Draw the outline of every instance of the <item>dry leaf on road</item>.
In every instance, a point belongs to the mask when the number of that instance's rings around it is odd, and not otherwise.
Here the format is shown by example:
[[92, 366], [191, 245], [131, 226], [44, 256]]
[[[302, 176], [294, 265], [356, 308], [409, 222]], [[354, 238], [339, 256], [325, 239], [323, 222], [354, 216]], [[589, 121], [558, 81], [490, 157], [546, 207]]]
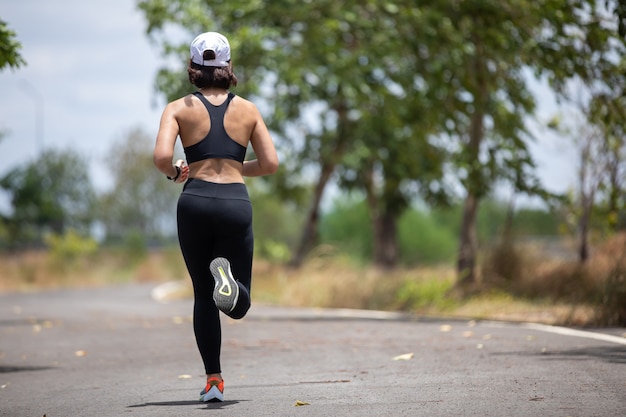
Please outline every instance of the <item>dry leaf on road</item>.
[[414, 354], [413, 352], [409, 353], [408, 353], [397, 356], [393, 358], [394, 361], [405, 360], [409, 360], [413, 358]]

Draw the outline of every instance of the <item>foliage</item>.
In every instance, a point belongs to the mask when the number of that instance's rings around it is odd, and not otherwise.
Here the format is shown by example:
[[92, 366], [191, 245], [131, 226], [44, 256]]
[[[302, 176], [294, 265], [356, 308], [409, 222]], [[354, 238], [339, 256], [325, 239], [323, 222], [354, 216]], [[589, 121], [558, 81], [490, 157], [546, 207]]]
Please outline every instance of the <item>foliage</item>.
[[9, 67], [15, 69], [26, 64], [26, 62], [22, 57], [20, 51], [22, 47], [16, 38], [16, 33], [9, 28], [7, 23], [0, 18], [0, 70], [1, 70], [8, 66]]
[[555, 236], [559, 235], [559, 227], [562, 222], [556, 211], [552, 210], [547, 211], [542, 209], [525, 208], [521, 208], [516, 211], [513, 221], [513, 233], [517, 236]]
[[[399, 239], [401, 260], [404, 265], [411, 266], [438, 264], [451, 262], [456, 254], [458, 242], [457, 238], [460, 228], [459, 220], [462, 207], [457, 205], [442, 209], [433, 209], [414, 207], [406, 211], [399, 220]], [[371, 259], [373, 238], [371, 230], [368, 226], [369, 220], [368, 207], [362, 199], [354, 195], [338, 198], [321, 218], [321, 243], [335, 246], [340, 251], [364, 261]], [[539, 236], [557, 236], [558, 221], [554, 213], [539, 209], [524, 208], [514, 212], [512, 233], [516, 236], [527, 236], [531, 238]], [[477, 229], [481, 244], [486, 247], [493, 246], [499, 239], [508, 209], [504, 203], [489, 199], [479, 209]]]
[[255, 251], [263, 258], [271, 262], [283, 264], [287, 263], [291, 257], [291, 252], [289, 246], [282, 242], [271, 239], [262, 239], [255, 244]]
[[618, 17], [618, 31], [621, 37], [626, 37], [626, 5], [623, 1], [615, 0], [605, 0], [605, 6], [610, 10], [612, 9], [614, 14]]
[[439, 47], [431, 52], [429, 58], [441, 64], [445, 70], [440, 72], [446, 79], [449, 92], [444, 103], [447, 110], [444, 124], [452, 141], [450, 146], [455, 174], [466, 193], [462, 218], [458, 262], [459, 281], [462, 286], [475, 283], [475, 268], [478, 251], [477, 243], [476, 218], [480, 202], [489, 195], [498, 182], [507, 182], [518, 192], [548, 196], [534, 174], [535, 164], [527, 147], [531, 137], [524, 118], [534, 111], [535, 101], [526, 83], [525, 71], [531, 67], [538, 74], [547, 73], [554, 85], [559, 86], [565, 78], [573, 76], [574, 70], [567, 72], [560, 66], [577, 58], [575, 36], [569, 32], [569, 27], [579, 27], [579, 7], [585, 6], [566, 1], [512, 1], [459, 2], [452, 5], [440, 2], [432, 8], [440, 24], [436, 25]]
[[265, 183], [255, 178], [246, 180], [253, 208], [253, 228], [255, 236], [255, 253], [274, 262], [286, 262], [291, 256], [291, 252], [297, 238], [297, 227], [302, 221], [302, 213], [297, 209], [297, 205], [283, 202], [278, 196], [269, 190]]
[[[556, 124], [552, 127], [571, 139], [577, 157], [576, 164], [577, 173], [575, 188], [568, 193], [559, 206], [572, 233], [577, 233], [579, 240], [579, 258], [584, 264], [588, 259], [590, 238], [593, 233], [611, 234], [619, 231], [623, 226], [622, 220], [626, 215], [626, 135], [622, 122], [626, 109], [626, 101], [621, 97], [616, 97], [612, 91], [608, 94], [592, 92], [589, 101], [576, 101], [573, 116], [566, 122]], [[615, 85], [616, 89], [620, 90], [619, 85]]]
[[122, 247], [128, 263], [132, 265], [135, 264], [146, 257], [148, 250], [146, 239], [146, 236], [136, 229], [128, 230], [123, 237]]
[[[445, 187], [428, 185], [441, 179], [443, 154], [426, 138], [435, 124], [428, 120], [436, 108], [426, 104], [416, 92], [414, 57], [407, 55], [403, 43], [408, 38], [398, 35], [398, 31], [412, 32], [416, 22], [398, 19], [402, 12], [395, 4], [351, 1], [340, 5], [331, 1], [303, 2], [292, 0], [279, 3], [268, 1], [215, 3], [174, 1], [169, 3], [149, 0], [138, 3], [148, 20], [148, 32], [152, 35], [163, 33], [169, 23], [180, 27], [191, 36], [198, 31], [227, 29], [235, 53], [233, 60], [236, 73], [243, 74], [241, 92], [266, 97], [262, 101], [270, 112], [269, 124], [282, 140], [278, 143], [281, 154], [289, 155], [294, 163], [284, 164], [282, 170], [289, 173], [272, 178], [278, 189], [298, 189], [293, 180], [306, 168], [320, 172], [315, 197], [317, 201], [335, 167], [341, 164], [340, 174], [346, 187], [359, 187], [375, 194], [381, 214], [389, 211], [398, 216], [415, 194], [442, 195]], [[179, 88], [180, 70], [163, 69], [156, 83], [169, 99], [185, 93]], [[162, 44], [164, 53], [174, 55], [183, 63], [187, 62], [186, 44], [174, 47], [164, 38]], [[364, 169], [383, 173], [381, 186], [367, 182], [367, 176], [360, 175]], [[370, 209], [375, 218], [379, 210]], [[310, 24], [313, 15], [317, 23]]]
[[86, 162], [74, 151], [48, 150], [34, 161], [15, 168], [0, 179], [0, 187], [9, 193], [12, 212], [4, 215], [4, 221], [9, 237], [8, 245], [13, 247], [25, 245], [40, 244], [46, 231], [62, 234], [71, 228], [81, 233], [87, 233], [94, 219], [94, 208], [95, 193], [89, 179]]
[[[153, 166], [153, 141], [142, 131], [136, 129], [131, 131], [123, 138], [111, 146], [105, 161], [108, 166], [113, 184], [110, 190], [101, 195], [99, 201], [99, 217], [104, 227], [107, 241], [120, 243], [126, 236], [131, 235], [144, 240], [143, 247], [149, 242], [161, 240], [164, 235], [172, 236], [175, 229], [175, 217], [176, 203], [182, 186], [173, 184]], [[133, 248], [137, 243], [132, 244]]]
[[596, 148], [599, 154], [595, 156], [595, 161], [590, 158], [587, 162], [599, 170], [599, 183], [595, 193], [595, 208], [594, 212], [603, 217], [603, 222], [606, 227], [613, 231], [626, 229], [626, 176], [626, 131], [623, 121], [626, 116], [626, 99], [623, 93], [626, 89], [626, 77], [621, 77], [621, 84], [614, 83], [612, 89], [594, 95], [587, 106], [586, 119], [593, 124], [598, 136], [590, 145]]
[[430, 211], [412, 209], [405, 212], [399, 221], [399, 237], [401, 260], [404, 265], [415, 266], [434, 264], [450, 263], [455, 257], [458, 244], [458, 228], [452, 227], [448, 224], [438, 222]]
[[[315, 188], [309, 226], [319, 217], [315, 211], [327, 183], [334, 174], [342, 190], [355, 190], [366, 195], [375, 263], [392, 266], [399, 251], [387, 249], [398, 243], [397, 221], [418, 197], [435, 207], [449, 202], [450, 194], [460, 186], [466, 198], [461, 212], [458, 267], [461, 280], [473, 282], [478, 246], [477, 216], [480, 204], [499, 183], [508, 183], [515, 191], [550, 198], [535, 174], [535, 165], [528, 146], [533, 137], [526, 122], [535, 110], [535, 100], [527, 84], [529, 73], [545, 78], [561, 98], [568, 96], [570, 80], [575, 79], [612, 99], [623, 96], [623, 41], [616, 32], [623, 22], [623, 8], [614, 2], [555, 0], [492, 0], [456, 2], [366, 1], [252, 1], [235, 0], [228, 2], [146, 0], [138, 2], [148, 21], [148, 33], [155, 39], [175, 26], [190, 37], [204, 30], [227, 30], [235, 52], [234, 65], [243, 83], [240, 91], [262, 97], [273, 130], [279, 133], [279, 150], [295, 160], [278, 178], [291, 186], [307, 177], [301, 173], [319, 173]], [[164, 35], [160, 41], [164, 54], [179, 59], [180, 67], [161, 71], [158, 86], [166, 96], [179, 95], [184, 65], [187, 61], [187, 42], [177, 43]], [[492, 228], [499, 223], [490, 218]]]
[[297, 226], [302, 222], [302, 214], [297, 205], [284, 202], [279, 196], [275, 195], [265, 182], [258, 178], [248, 178], [246, 183], [253, 207], [253, 226], [255, 234], [262, 238], [266, 238], [278, 242], [282, 242], [289, 247], [292, 247], [297, 239]]
[[361, 260], [367, 260], [371, 259], [372, 247], [372, 230], [368, 227], [369, 221], [369, 216], [367, 207], [364, 201], [354, 197], [348, 198], [343, 198], [335, 201], [331, 210], [322, 217], [320, 224], [320, 229], [321, 243], [328, 244], [338, 247], [341, 252], [348, 254]]

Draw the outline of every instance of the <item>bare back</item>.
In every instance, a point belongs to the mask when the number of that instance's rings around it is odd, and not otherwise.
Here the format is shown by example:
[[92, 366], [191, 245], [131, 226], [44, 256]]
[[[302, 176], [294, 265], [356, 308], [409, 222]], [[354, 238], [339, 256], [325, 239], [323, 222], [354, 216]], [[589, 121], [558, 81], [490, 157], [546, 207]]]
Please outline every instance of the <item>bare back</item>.
[[[211, 121], [207, 110], [200, 100], [191, 94], [182, 98], [183, 105], [177, 112], [176, 118], [180, 129], [179, 134], [183, 147], [188, 147], [199, 142], [207, 135], [211, 128]], [[237, 161], [227, 159], [218, 158], [197, 161], [189, 165], [191, 178], [197, 178], [207, 181], [222, 183], [237, 182], [243, 182], [242, 169], [242, 164]], [[252, 133], [256, 124], [256, 118], [252, 117], [250, 113], [249, 102], [239, 97], [235, 96], [228, 107], [224, 119], [225, 130], [232, 139], [244, 147], [248, 147]], [[220, 105], [227, 99], [227, 93], [220, 94], [208, 94], [204, 96], [212, 105]]]
[[[243, 177], [265, 175], [273, 173], [278, 165], [277, 155], [269, 132], [256, 106], [251, 102], [236, 95], [230, 103], [224, 115], [224, 128], [229, 137], [238, 144], [246, 148], [251, 144], [257, 159], [242, 163], [235, 160], [220, 158], [204, 159], [189, 164], [189, 177], [219, 183], [244, 182]], [[155, 159], [166, 161], [171, 159], [176, 138], [180, 137], [183, 147], [188, 147], [196, 144], [206, 137], [211, 128], [211, 121], [207, 109], [200, 99], [191, 94], [167, 104], [162, 116], [155, 151]], [[205, 89], [200, 90], [209, 103], [218, 106], [228, 98], [228, 91], [220, 89]]]

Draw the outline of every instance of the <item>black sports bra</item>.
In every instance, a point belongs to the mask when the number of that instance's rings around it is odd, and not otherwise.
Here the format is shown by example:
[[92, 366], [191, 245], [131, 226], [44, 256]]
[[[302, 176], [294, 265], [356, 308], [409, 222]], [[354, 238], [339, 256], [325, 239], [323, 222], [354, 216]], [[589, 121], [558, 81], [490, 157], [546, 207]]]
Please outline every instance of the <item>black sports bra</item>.
[[184, 148], [184, 150], [188, 164], [202, 160], [214, 158], [221, 158], [235, 160], [243, 163], [247, 148], [233, 140], [226, 132], [224, 126], [224, 116], [227, 108], [235, 95], [229, 92], [227, 99], [223, 103], [218, 106], [211, 104], [199, 91], [192, 94], [199, 98], [206, 108], [209, 114], [211, 121], [211, 128], [207, 135], [197, 143]]

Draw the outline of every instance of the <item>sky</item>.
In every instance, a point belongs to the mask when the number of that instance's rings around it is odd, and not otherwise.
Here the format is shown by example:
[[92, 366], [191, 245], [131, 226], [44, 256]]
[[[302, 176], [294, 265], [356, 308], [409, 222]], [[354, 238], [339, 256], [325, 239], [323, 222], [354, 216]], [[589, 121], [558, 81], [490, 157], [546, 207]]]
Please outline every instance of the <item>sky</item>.
[[[0, 130], [8, 133], [0, 143], [0, 177], [25, 162], [33, 161], [44, 148], [74, 149], [86, 158], [89, 165], [91, 178], [97, 190], [105, 190], [111, 186], [104, 158], [131, 130], [139, 128], [150, 136], [155, 136], [164, 103], [152, 89], [157, 69], [163, 62], [158, 53], [158, 48], [150, 43], [145, 33], [146, 24], [141, 13], [136, 10], [135, 0], [0, 0], [0, 18], [8, 23], [22, 45], [21, 53], [28, 65], [17, 70], [5, 69], [0, 72]], [[537, 130], [537, 141], [530, 146], [538, 165], [538, 173], [545, 187], [551, 191], [562, 192], [574, 185], [575, 157], [567, 141], [543, 130]], [[549, 120], [558, 109], [543, 85], [534, 82], [533, 88], [539, 98], [539, 120]]]
[[75, 149], [90, 162], [92, 180], [97, 187], [104, 188], [109, 184], [104, 157], [131, 129], [139, 128], [151, 135], [156, 135], [163, 105], [152, 89], [157, 67], [162, 63], [155, 46], [151, 45], [145, 33], [146, 25], [141, 14], [135, 9], [135, 0], [56, 0], [0, 0], [0, 16], [17, 35], [17, 39], [22, 45], [21, 53], [28, 65], [17, 70], [5, 69], [0, 73], [0, 130], [8, 133], [0, 144], [0, 176], [19, 164], [35, 159], [43, 148]]

